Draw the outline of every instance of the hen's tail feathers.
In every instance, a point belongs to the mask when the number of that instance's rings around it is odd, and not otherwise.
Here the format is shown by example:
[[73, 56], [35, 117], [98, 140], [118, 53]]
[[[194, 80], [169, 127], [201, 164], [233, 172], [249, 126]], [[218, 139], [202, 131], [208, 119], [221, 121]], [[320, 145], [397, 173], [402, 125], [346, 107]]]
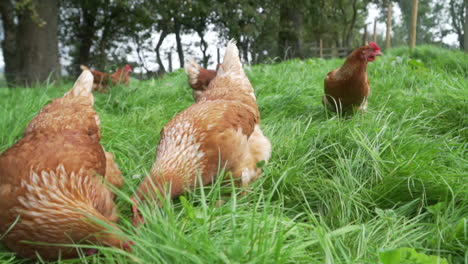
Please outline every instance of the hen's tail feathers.
[[185, 63], [184, 66], [185, 72], [189, 79], [189, 82], [191, 86], [196, 85], [198, 81], [198, 76], [200, 71], [200, 67], [197, 62], [193, 59], [191, 59]]
[[234, 39], [230, 40], [226, 48], [226, 50], [223, 62], [219, 68], [217, 72], [218, 75], [222, 75], [230, 73], [231, 74], [243, 74], [242, 65], [239, 56], [239, 52]]
[[84, 70], [80, 75], [76, 81], [73, 87], [70, 91], [65, 94], [65, 96], [77, 97], [79, 96], [90, 97], [91, 100], [93, 104], [93, 100], [92, 91], [94, 77], [93, 77], [92, 73], [88, 70]]
[[80, 69], [83, 71], [87, 70], [90, 71], [92, 70], [88, 67], [84, 65], [80, 65]]

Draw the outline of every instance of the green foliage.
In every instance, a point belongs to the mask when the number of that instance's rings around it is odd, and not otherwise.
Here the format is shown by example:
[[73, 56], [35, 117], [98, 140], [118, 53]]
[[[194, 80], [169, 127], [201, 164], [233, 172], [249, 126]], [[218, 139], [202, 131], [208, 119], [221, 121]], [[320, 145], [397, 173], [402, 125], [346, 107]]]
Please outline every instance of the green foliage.
[[380, 261], [384, 264], [449, 264], [446, 260], [441, 258], [437, 256], [430, 256], [416, 252], [416, 250], [409, 248], [400, 248], [398, 249], [382, 252], [379, 255]]
[[[417, 21], [417, 43], [423, 43], [427, 44], [436, 43], [435, 39], [440, 39], [445, 36], [448, 32], [444, 32], [442, 26], [446, 21], [443, 21], [446, 17], [440, 14], [445, 11], [443, 1], [429, 0], [419, 0], [418, 8]], [[405, 28], [405, 40], [409, 40], [409, 35], [411, 24], [412, 1], [402, 0], [398, 0], [398, 4], [402, 12], [403, 22], [401, 26]]]
[[43, 27], [47, 24], [46, 23], [39, 15], [34, 4], [30, 1], [32, 0], [23, 0], [19, 1], [16, 1], [16, 9], [19, 13], [23, 13], [30, 12], [27, 14], [31, 16], [32, 21], [38, 25], [38, 27]]
[[127, 63], [122, 57], [117, 48], [120, 42], [127, 40], [129, 33], [140, 30], [137, 26], [142, 24], [141, 12], [137, 5], [133, 1], [129, 0], [112, 1], [108, 0], [101, 1], [87, 0], [80, 1], [66, 0], [60, 0], [60, 13], [59, 34], [61, 45], [68, 48], [61, 50], [63, 56], [71, 60], [71, 65], [66, 69], [71, 73], [79, 73], [79, 64], [85, 64], [89, 66], [93, 66], [103, 71], [107, 70], [107, 67], [119, 65], [123, 62]]
[[[258, 164], [264, 171], [260, 178], [247, 189], [232, 187], [230, 174], [221, 173], [214, 184], [188, 192], [173, 201], [166, 201], [161, 208], [154, 204], [141, 207], [146, 223], [139, 228], [133, 228], [129, 222], [131, 215], [128, 198], [153, 164], [160, 130], [173, 116], [193, 103], [186, 77], [181, 70], [160, 79], [141, 82], [133, 79], [129, 86], [117, 86], [108, 94], [95, 94], [95, 106], [102, 123], [102, 145], [113, 153], [125, 179], [125, 186], [117, 199], [122, 216], [120, 225], [135, 244], [131, 253], [98, 246], [100, 254], [81, 259], [61, 261], [57, 263], [340, 263], [383, 263], [386, 255], [408, 256], [420, 261], [438, 260], [442, 263], [459, 264], [466, 259], [468, 200], [468, 162], [466, 152], [468, 147], [467, 112], [468, 82], [457, 66], [450, 66], [449, 60], [460, 66], [467, 61], [459, 53], [425, 46], [414, 53], [430, 52], [431, 58], [415, 58], [402, 49], [391, 50], [367, 67], [372, 88], [367, 114], [342, 118], [325, 111], [321, 103], [324, 78], [329, 71], [342, 65], [343, 60], [307, 59], [244, 68], [255, 89], [262, 117], [261, 128], [273, 144], [272, 158], [265, 164]], [[27, 89], [0, 89], [0, 151], [7, 149], [20, 137], [26, 125], [41, 108], [54, 97], [62, 96], [72, 85], [46, 86]], [[4, 249], [0, 249], [0, 262], [9, 264], [25, 262]]]
[[468, 54], [464, 52], [460, 51], [447, 52], [446, 50], [442, 49], [437, 49], [428, 45], [419, 46], [411, 53], [408, 48], [404, 47], [397, 48], [390, 51], [390, 54], [396, 56], [407, 57], [419, 60], [429, 67], [438, 69], [446, 72], [450, 72], [458, 74], [462, 77], [468, 78]]
[[467, 2], [463, 0], [450, 0], [449, 7], [450, 21], [453, 28], [452, 31], [453, 32], [457, 34], [460, 46], [460, 49], [464, 49], [466, 52], [465, 39], [466, 34], [468, 34], [466, 31], [466, 16], [468, 16], [467, 12], [465, 12], [466, 8]]

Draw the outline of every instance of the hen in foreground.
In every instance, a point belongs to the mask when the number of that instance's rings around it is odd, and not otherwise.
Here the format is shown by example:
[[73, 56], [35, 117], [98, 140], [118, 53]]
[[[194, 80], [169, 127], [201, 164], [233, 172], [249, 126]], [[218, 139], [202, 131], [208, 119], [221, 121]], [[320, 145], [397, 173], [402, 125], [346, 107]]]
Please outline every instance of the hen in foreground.
[[43, 108], [27, 127], [21, 139], [0, 155], [0, 237], [4, 236], [0, 242], [22, 257], [53, 260], [78, 256], [78, 249], [62, 246], [75, 243], [86, 244], [98, 244], [127, 249], [129, 245], [117, 234], [121, 232], [114, 223], [118, 220], [117, 209], [113, 201], [114, 195], [105, 185], [101, 175], [110, 183], [119, 188], [122, 183], [121, 173], [114, 161], [111, 153], [105, 152], [100, 143], [100, 121], [93, 107], [94, 99], [92, 93], [93, 75], [88, 71], [84, 71], [77, 80], [72, 89], [62, 97], [55, 99]]
[[109, 74], [99, 71], [90, 69], [86, 66], [82, 65], [79, 67], [83, 70], [89, 70], [93, 75], [94, 79], [93, 86], [93, 90], [101, 92], [108, 92], [109, 85], [114, 85], [121, 84], [128, 85], [130, 81], [130, 74], [132, 70], [131, 66], [127, 64], [127, 65], [116, 70], [113, 74]]
[[361, 110], [365, 111], [367, 108], [367, 101], [370, 91], [370, 86], [366, 71], [368, 63], [374, 61], [376, 57], [382, 55], [378, 46], [374, 42], [370, 42], [369, 44], [356, 49], [348, 56], [343, 66], [328, 73], [324, 81], [324, 90], [325, 94], [322, 99], [322, 102], [326, 105], [329, 110], [340, 113], [349, 112], [355, 110]]
[[[256, 166], [261, 161], [268, 161], [271, 151], [271, 143], [263, 134], [259, 127], [260, 117], [253, 88], [243, 70], [235, 43], [231, 41], [227, 47], [223, 63], [219, 68], [215, 77], [196, 99], [195, 103], [172, 119], [162, 130], [156, 160], [150, 173], [141, 184], [136, 193], [138, 199], [134, 199], [134, 224], [140, 224], [143, 220], [137, 207], [138, 202], [148, 199], [153, 199], [157, 193], [163, 195], [167, 193], [172, 198], [179, 195], [186, 190], [196, 187], [198, 176], [204, 185], [212, 183], [220, 170], [224, 169], [232, 173], [233, 177], [243, 186], [247, 185], [258, 177], [262, 170]], [[188, 62], [186, 67], [197, 67], [199, 66]], [[185, 71], [191, 72], [192, 68]]]

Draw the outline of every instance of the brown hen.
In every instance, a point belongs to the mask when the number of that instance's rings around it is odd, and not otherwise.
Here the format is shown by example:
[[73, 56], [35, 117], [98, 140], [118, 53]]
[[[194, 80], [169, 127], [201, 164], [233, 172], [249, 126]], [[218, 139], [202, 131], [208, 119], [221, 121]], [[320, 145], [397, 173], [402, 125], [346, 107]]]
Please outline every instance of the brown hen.
[[113, 85], [122, 84], [128, 85], [130, 81], [130, 73], [133, 71], [130, 65], [126, 64], [125, 66], [118, 69], [113, 74], [109, 74], [99, 71], [90, 69], [86, 66], [82, 65], [79, 67], [83, 70], [89, 70], [93, 75], [94, 79], [93, 86], [93, 90], [100, 92], [108, 92], [109, 85]]
[[[134, 208], [134, 223], [137, 224], [143, 221], [137, 210], [137, 202], [154, 197], [155, 192], [163, 195], [168, 191], [171, 198], [181, 194], [185, 190], [194, 188], [200, 175], [203, 185], [207, 185], [214, 181], [220, 169], [228, 170], [244, 187], [257, 178], [262, 170], [256, 166], [261, 161], [268, 161], [271, 151], [271, 143], [263, 134], [259, 126], [260, 117], [253, 89], [243, 70], [235, 43], [231, 41], [227, 47], [223, 63], [218, 70], [216, 76], [202, 92], [197, 97], [194, 104], [173, 118], [162, 130], [156, 160], [150, 173], [144, 180], [137, 190]], [[197, 65], [193, 63], [186, 63], [186, 72], [196, 72]]]
[[20, 256], [33, 259], [39, 256], [43, 259], [54, 260], [59, 258], [77, 257], [77, 249], [61, 245], [76, 243], [91, 243], [117, 247], [129, 248], [127, 244], [115, 233], [118, 229], [113, 222], [118, 221], [117, 208], [113, 201], [114, 195], [105, 185], [101, 175], [108, 181], [118, 187], [122, 184], [121, 174], [110, 153], [105, 151], [100, 144], [100, 121], [93, 107], [93, 96], [91, 92], [94, 76], [88, 71], [84, 71], [80, 76], [71, 90], [62, 97], [55, 99], [43, 108], [27, 127], [22, 138], [15, 144], [0, 155], [0, 235], [5, 235], [1, 242]]
[[370, 91], [370, 87], [366, 71], [368, 62], [371, 62], [375, 60], [376, 56], [382, 55], [378, 46], [373, 41], [367, 45], [361, 47], [353, 51], [347, 58], [343, 66], [328, 73], [324, 81], [324, 90], [325, 94], [322, 99], [322, 102], [326, 105], [329, 110], [340, 113], [349, 112], [356, 110], [361, 110], [365, 111], [367, 108], [367, 101]]
[[[208, 86], [211, 81], [216, 77], [216, 71], [203, 68], [198, 65], [195, 60], [191, 60], [185, 63], [189, 65], [185, 66], [185, 71], [188, 77], [189, 84], [193, 90], [193, 96], [195, 100]], [[221, 64], [217, 64], [216, 70], [218, 70]]]

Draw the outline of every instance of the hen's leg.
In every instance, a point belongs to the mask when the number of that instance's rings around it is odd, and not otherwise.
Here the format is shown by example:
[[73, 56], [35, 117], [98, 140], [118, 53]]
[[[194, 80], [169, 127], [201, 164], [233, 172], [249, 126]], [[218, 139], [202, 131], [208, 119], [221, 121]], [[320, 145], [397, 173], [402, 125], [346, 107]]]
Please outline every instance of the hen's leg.
[[367, 110], [368, 106], [368, 101], [366, 97], [363, 102], [362, 102], [360, 106], [356, 107], [356, 110], [362, 113], [363, 114], [365, 114]]

